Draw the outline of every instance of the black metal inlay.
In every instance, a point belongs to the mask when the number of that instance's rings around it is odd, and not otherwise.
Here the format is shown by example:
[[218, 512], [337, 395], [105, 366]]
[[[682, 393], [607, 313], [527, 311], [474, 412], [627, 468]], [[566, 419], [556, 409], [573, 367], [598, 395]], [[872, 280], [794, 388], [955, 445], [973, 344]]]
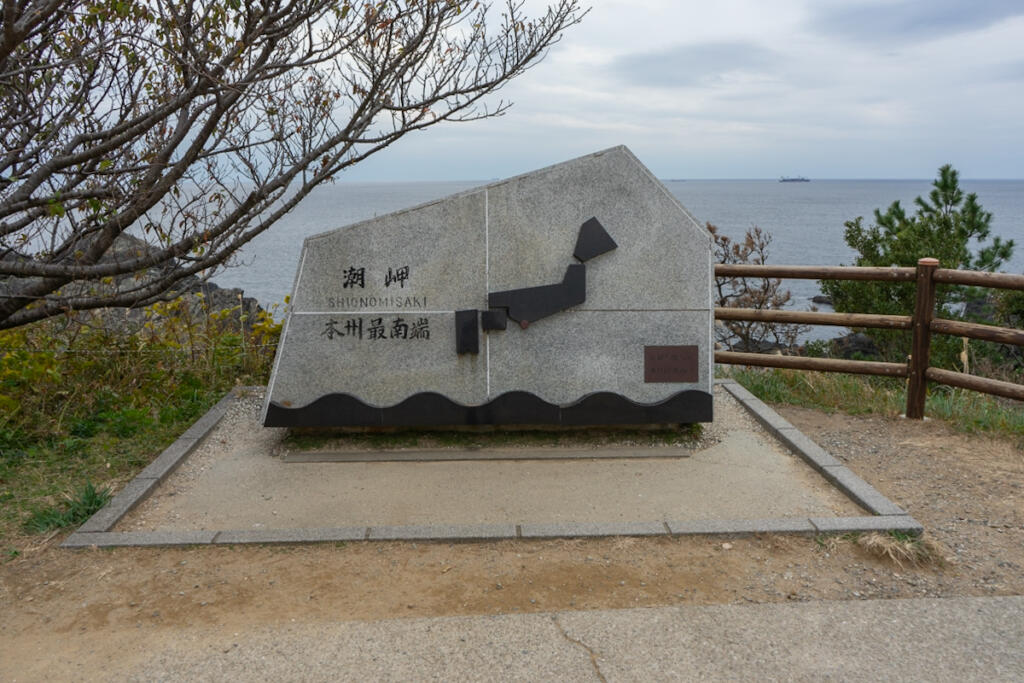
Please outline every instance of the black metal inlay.
[[508, 315], [506, 310], [499, 308], [494, 308], [481, 312], [481, 326], [484, 331], [505, 330], [507, 326]]
[[688, 423], [712, 421], [712, 398], [710, 394], [695, 390], [689, 390], [674, 395], [662, 402], [651, 404], [636, 403], [618, 394], [610, 392], [600, 392], [588, 395], [573, 405], [561, 407], [561, 424], [567, 425]]
[[393, 407], [381, 408], [383, 424], [397, 426], [460, 425], [473, 424], [473, 408], [459, 404], [438, 393], [428, 392], [413, 395]]
[[583, 262], [617, 248], [617, 244], [596, 218], [592, 217], [581, 225], [573, 255], [582, 262]]
[[528, 392], [522, 391], [513, 391], [500, 395], [488, 403], [475, 407], [477, 424], [560, 424], [560, 409], [558, 405], [550, 403]]
[[456, 350], [457, 354], [479, 354], [479, 347], [478, 310], [474, 309], [455, 311]]
[[624, 425], [712, 422], [713, 404], [711, 394], [697, 390], [688, 390], [676, 394], [661, 402], [648, 404], [638, 403], [616, 393], [600, 392], [588, 395], [567, 407], [552, 404], [528, 392], [516, 391], [503, 394], [487, 403], [476, 406], [464, 406], [438, 393], [428, 392], [413, 395], [394, 406], [381, 408], [369, 406], [357, 398], [347, 394], [330, 394], [300, 408], [285, 407], [275, 402], [270, 403], [264, 423], [265, 427], [431, 426], [523, 424], [556, 425]]
[[313, 427], [336, 426], [380, 426], [384, 423], [381, 409], [368, 405], [361, 400], [348, 394], [335, 394], [324, 396], [301, 408], [286, 407], [274, 402], [269, 405], [264, 423], [264, 427]]
[[573, 264], [568, 267], [562, 283], [553, 285], [547, 285], [490, 293], [488, 297], [488, 305], [492, 308], [507, 308], [508, 317], [520, 323], [531, 323], [585, 302], [586, 294], [586, 273], [584, 264]]

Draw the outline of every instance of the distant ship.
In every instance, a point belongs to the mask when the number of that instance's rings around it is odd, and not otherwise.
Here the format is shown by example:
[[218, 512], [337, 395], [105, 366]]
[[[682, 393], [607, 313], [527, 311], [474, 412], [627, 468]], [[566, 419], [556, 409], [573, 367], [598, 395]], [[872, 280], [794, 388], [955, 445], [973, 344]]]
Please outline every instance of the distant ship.
[[789, 177], [783, 176], [779, 178], [779, 182], [811, 182], [808, 178], [800, 176]]

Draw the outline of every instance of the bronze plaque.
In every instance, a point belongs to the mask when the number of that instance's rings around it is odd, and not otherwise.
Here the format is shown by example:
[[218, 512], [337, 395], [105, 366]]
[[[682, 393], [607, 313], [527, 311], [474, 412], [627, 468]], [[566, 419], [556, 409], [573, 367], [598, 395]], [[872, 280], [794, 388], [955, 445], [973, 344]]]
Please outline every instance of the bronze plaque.
[[679, 383], [692, 383], [698, 381], [698, 348], [695, 344], [685, 346], [644, 346], [644, 383], [674, 382]]

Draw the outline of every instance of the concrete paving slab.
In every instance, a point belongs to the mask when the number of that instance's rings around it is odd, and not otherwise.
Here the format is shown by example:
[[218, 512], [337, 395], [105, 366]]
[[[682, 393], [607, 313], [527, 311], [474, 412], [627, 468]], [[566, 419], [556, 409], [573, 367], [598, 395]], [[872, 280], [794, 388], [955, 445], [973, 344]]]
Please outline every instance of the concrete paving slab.
[[204, 681], [354, 681], [528, 681], [589, 682], [597, 680], [590, 655], [578, 645], [565, 638], [556, 620], [547, 614], [531, 614], [512, 618], [493, 616], [402, 619], [372, 622], [342, 622], [322, 624], [286, 623], [234, 635], [203, 631], [191, 643], [154, 651], [145, 664], [124, 676], [122, 680], [146, 682], [157, 680]]
[[[200, 532], [199, 542], [236, 543], [285, 543], [371, 539], [442, 539], [679, 534], [817, 533], [822, 528], [809, 521], [850, 518], [855, 521], [835, 526], [840, 533], [861, 525], [875, 529], [892, 519], [902, 528], [920, 528], [900, 509], [735, 383], [727, 380], [716, 387], [716, 422], [706, 426], [700, 445], [655, 448], [615, 446], [598, 453], [575, 448], [562, 459], [554, 448], [497, 449], [481, 458], [479, 450], [457, 451], [428, 461], [283, 462], [279, 445], [286, 431], [258, 426], [261, 388], [242, 388], [223, 399], [64, 545], [129, 544], [136, 539], [158, 545], [160, 537], [125, 535], [118, 544], [113, 532]], [[859, 505], [885, 516], [868, 524]]]
[[[328, 527], [407, 527], [629, 523], [689, 519], [753, 519], [861, 514], [860, 510], [758, 425], [728, 393], [719, 389], [716, 422], [707, 428], [706, 442], [696, 448], [657, 448], [658, 458], [581, 458], [577, 447], [567, 459], [531, 459], [531, 454], [555, 450], [521, 447], [520, 459], [471, 460], [479, 451], [459, 451], [454, 461], [286, 463], [274, 454], [285, 431], [258, 427], [258, 401], [239, 400], [210, 437], [120, 529], [298, 529]], [[648, 448], [632, 447], [631, 451], [647, 453]], [[631, 450], [617, 445], [612, 451]], [[665, 457], [674, 450], [680, 457]]]
[[132, 681], [172, 680], [325, 681], [405, 680], [644, 681], [1024, 681], [1024, 597], [846, 601], [749, 605], [686, 606], [516, 615], [402, 619], [370, 622], [299, 623], [269, 625], [236, 633], [230, 628], [192, 627], [171, 645], [155, 646], [146, 662], [129, 671], [118, 670], [115, 678]]
[[1024, 639], [1024, 597], [821, 602], [796, 604], [693, 606], [655, 609], [564, 613], [558, 616], [567, 636], [595, 652], [595, 665], [605, 681], [693, 680], [826, 681], [961, 681], [1024, 680], [1024, 658], [1020, 647]]

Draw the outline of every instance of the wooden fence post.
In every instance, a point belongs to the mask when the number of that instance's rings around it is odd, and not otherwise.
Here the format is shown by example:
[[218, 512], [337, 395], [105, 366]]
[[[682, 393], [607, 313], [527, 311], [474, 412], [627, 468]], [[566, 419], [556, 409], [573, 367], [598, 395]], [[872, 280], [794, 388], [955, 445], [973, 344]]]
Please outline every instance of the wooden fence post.
[[933, 258], [921, 258], [918, 262], [916, 272], [916, 298], [913, 319], [913, 336], [911, 354], [908, 360], [908, 375], [909, 379], [907, 394], [906, 417], [912, 419], [924, 419], [924, 414], [927, 385], [926, 372], [929, 366], [931, 331], [930, 327], [934, 313], [935, 287], [933, 276], [939, 264], [938, 260]]

